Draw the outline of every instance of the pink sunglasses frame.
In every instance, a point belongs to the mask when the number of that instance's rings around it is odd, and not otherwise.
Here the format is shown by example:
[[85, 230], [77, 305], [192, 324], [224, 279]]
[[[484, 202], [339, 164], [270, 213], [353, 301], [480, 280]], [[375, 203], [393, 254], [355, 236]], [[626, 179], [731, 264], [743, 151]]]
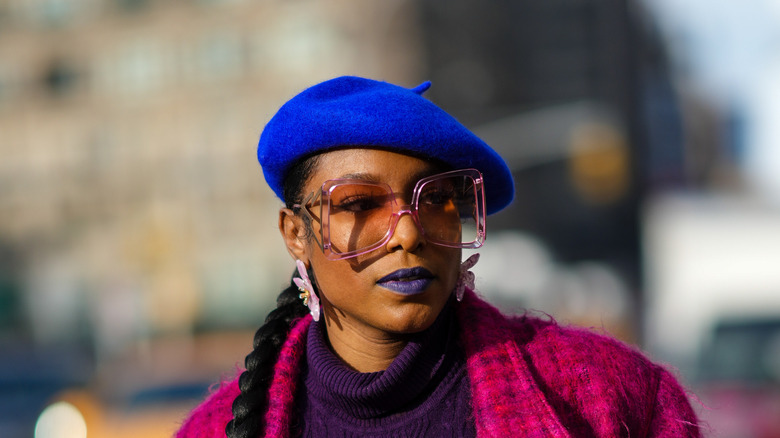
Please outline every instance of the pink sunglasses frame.
[[[420, 179], [415, 185], [412, 197], [411, 204], [399, 206], [392, 190], [387, 184], [354, 179], [335, 179], [325, 181], [320, 190], [312, 192], [305, 197], [301, 204], [293, 204], [294, 208], [302, 210], [312, 221], [317, 221], [309, 210], [311, 204], [320, 200], [320, 212], [319, 216], [321, 221], [320, 240], [315, 236], [315, 241], [328, 259], [333, 260], [340, 260], [355, 257], [375, 250], [386, 244], [393, 234], [402, 214], [410, 214], [419, 232], [428, 242], [441, 246], [456, 248], [478, 248], [482, 246], [486, 237], [484, 180], [482, 175], [477, 169], [461, 169], [433, 175]], [[330, 232], [329, 215], [323, 214], [331, 208], [330, 195], [337, 186], [351, 183], [372, 186], [377, 186], [386, 189], [391, 196], [393, 210], [391, 222], [385, 235], [376, 243], [368, 247], [342, 253], [333, 251], [330, 239]], [[476, 199], [476, 236], [475, 241], [456, 243], [439, 240], [427, 235], [420, 222], [418, 215], [418, 208], [419, 196], [423, 187], [431, 181], [454, 176], [464, 176], [472, 179], [474, 183], [473, 187]]]

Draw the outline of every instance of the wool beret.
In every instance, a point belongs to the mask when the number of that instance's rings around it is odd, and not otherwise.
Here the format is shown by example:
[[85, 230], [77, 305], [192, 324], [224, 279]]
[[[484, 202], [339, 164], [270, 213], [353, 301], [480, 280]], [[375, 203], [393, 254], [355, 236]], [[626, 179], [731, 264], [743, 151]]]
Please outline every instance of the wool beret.
[[449, 165], [454, 169], [475, 168], [484, 175], [487, 214], [491, 214], [500, 210], [510, 203], [514, 195], [514, 185], [511, 173], [503, 159], [490, 147], [454, 118], [421, 95], [430, 87], [430, 81], [411, 89], [380, 81], [351, 76], [346, 76], [329, 80], [308, 88], [285, 103], [266, 125], [260, 137], [257, 153], [266, 181], [279, 198], [283, 198], [283, 184], [289, 168], [301, 158], [332, 149], [353, 146], [372, 147], [436, 159]]

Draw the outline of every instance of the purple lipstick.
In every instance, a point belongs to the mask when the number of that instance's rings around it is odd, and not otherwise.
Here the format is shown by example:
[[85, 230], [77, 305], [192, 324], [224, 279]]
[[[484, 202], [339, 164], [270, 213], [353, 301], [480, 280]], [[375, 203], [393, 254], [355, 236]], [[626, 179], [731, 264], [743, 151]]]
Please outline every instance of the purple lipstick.
[[422, 293], [434, 279], [434, 275], [426, 269], [421, 267], [415, 267], [396, 270], [377, 281], [377, 284], [394, 292], [404, 295], [414, 295]]

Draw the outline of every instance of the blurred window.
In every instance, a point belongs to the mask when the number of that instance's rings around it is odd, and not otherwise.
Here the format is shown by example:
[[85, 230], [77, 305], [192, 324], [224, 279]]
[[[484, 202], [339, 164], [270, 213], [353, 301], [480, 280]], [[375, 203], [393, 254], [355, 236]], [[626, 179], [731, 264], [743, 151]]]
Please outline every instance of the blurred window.
[[148, 6], [149, 2], [148, 0], [113, 0], [119, 6], [122, 11], [129, 12], [136, 12]]
[[78, 81], [78, 73], [74, 67], [68, 62], [63, 60], [54, 60], [49, 65], [44, 74], [43, 80], [45, 88], [52, 96], [59, 97], [67, 95], [75, 89]]
[[114, 51], [95, 58], [91, 67], [92, 71], [94, 91], [99, 95], [111, 96], [116, 94], [135, 95], [156, 91], [164, 85], [166, 75], [169, 71], [166, 58], [158, 41], [151, 39], [138, 39], [130, 42]]
[[41, 17], [47, 25], [59, 25], [67, 23], [72, 18], [74, 6], [74, 2], [67, 0], [41, 0], [39, 3], [40, 10], [39, 11]]
[[741, 321], [725, 321], [718, 324], [714, 330], [712, 340], [703, 352], [700, 365], [700, 375], [703, 380], [712, 381], [762, 383], [780, 381], [780, 335], [780, 317], [773, 319], [761, 319]]
[[218, 5], [223, 4], [227, 5], [228, 4], [237, 4], [246, 2], [246, 0], [196, 0], [196, 3], [204, 5]]
[[235, 77], [239, 75], [243, 66], [243, 52], [242, 41], [238, 34], [234, 33], [219, 33], [208, 36], [204, 39], [200, 47], [200, 69], [201, 77], [206, 80], [225, 79]]
[[74, 18], [76, 10], [82, 1], [80, 0], [25, 0], [18, 1], [13, 5], [20, 17], [24, 17], [26, 21], [47, 26], [58, 26], [65, 25]]
[[13, 20], [13, 16], [10, 5], [6, 2], [0, 2], [0, 31], [3, 31], [5, 27], [9, 25]]
[[0, 242], [0, 333], [4, 333], [8, 329], [16, 329], [19, 322], [18, 318], [20, 303], [20, 294], [15, 273], [19, 269], [18, 262], [20, 255], [9, 248], [5, 248]]

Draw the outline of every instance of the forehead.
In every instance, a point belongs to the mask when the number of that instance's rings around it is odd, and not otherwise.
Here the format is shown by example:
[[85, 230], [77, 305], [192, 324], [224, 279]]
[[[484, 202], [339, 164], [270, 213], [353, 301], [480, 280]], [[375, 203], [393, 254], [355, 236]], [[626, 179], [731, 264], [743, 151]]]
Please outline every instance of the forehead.
[[406, 188], [410, 184], [414, 184], [418, 179], [442, 171], [442, 166], [432, 160], [425, 159], [390, 151], [375, 149], [357, 148], [335, 150], [321, 154], [317, 165], [306, 187], [311, 190], [322, 185], [326, 180], [345, 178], [356, 178], [385, 183], [396, 189]]

